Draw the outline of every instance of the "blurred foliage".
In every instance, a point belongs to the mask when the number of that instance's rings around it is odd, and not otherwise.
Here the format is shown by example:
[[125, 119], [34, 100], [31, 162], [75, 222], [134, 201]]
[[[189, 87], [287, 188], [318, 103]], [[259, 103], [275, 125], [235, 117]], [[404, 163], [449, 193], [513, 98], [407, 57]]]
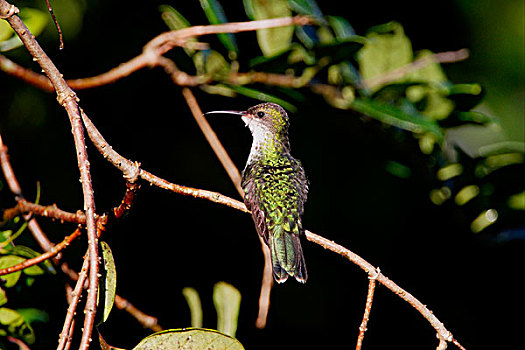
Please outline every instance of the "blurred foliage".
[[[484, 99], [484, 91], [479, 84], [456, 84], [450, 81], [430, 50], [415, 52], [400, 23], [392, 22], [370, 28], [364, 37], [357, 35], [348, 21], [339, 16], [324, 16], [315, 1], [267, 1], [245, 0], [243, 4], [248, 18], [256, 20], [289, 16], [299, 14], [311, 16], [316, 24], [293, 29], [289, 27], [257, 30], [257, 40], [263, 56], [249, 57], [250, 71], [246, 79], [232, 79], [239, 68], [236, 56], [244, 53], [235, 46], [235, 55], [225, 58], [220, 52], [220, 48], [196, 52], [185, 50], [194, 60], [196, 74], [206, 76], [214, 82], [200, 87], [206, 92], [231, 97], [241, 94], [258, 100], [279, 103], [291, 111], [312, 92], [322, 95], [328, 104], [336, 108], [370, 117], [416, 138], [422, 152], [436, 175], [433, 189], [429, 191], [429, 199], [438, 206], [450, 200], [467, 211], [471, 221], [472, 232], [479, 233], [497, 223], [499, 227], [492, 232], [507, 232], [506, 239], [520, 236], [525, 224], [520, 218], [523, 214], [520, 195], [525, 189], [524, 143], [510, 140], [503, 134], [499, 119], [475, 109]], [[167, 25], [174, 30], [190, 24], [180, 12], [163, 5], [160, 10]], [[211, 23], [222, 23], [226, 18], [222, 7], [216, 2], [200, 1]], [[256, 72], [264, 74], [277, 73], [293, 83], [282, 84], [271, 82], [265, 85], [252, 83], [248, 76]], [[412, 175], [409, 167], [392, 159], [385, 166], [385, 171], [402, 178], [408, 178]], [[231, 53], [234, 41], [230, 35], [227, 40], [221, 39], [222, 45]], [[388, 77], [394, 71], [401, 71], [400, 76]], [[495, 165], [495, 159], [504, 159]], [[407, 138], [397, 138], [406, 143]], [[516, 231], [517, 235], [507, 234]]]
[[[18, 294], [25, 288], [29, 287], [33, 284], [36, 277], [45, 273], [55, 274], [55, 270], [49, 261], [45, 261], [39, 264], [34, 265], [25, 269], [1, 276], [0, 285], [0, 337], [1, 337], [10, 336], [20, 339], [26, 343], [31, 344], [35, 342], [35, 334], [31, 324], [37, 322], [46, 322], [48, 318], [47, 314], [41, 310], [33, 308], [18, 308], [14, 309], [7, 307], [9, 293]], [[21, 236], [27, 227], [27, 223], [20, 224], [20, 216], [4, 224], [0, 232], [0, 269], [2, 269], [19, 264], [28, 259], [38, 256], [39, 254], [30, 248], [23, 245], [15, 245], [14, 240]], [[2, 340], [0, 339], [0, 346], [2, 346]]]

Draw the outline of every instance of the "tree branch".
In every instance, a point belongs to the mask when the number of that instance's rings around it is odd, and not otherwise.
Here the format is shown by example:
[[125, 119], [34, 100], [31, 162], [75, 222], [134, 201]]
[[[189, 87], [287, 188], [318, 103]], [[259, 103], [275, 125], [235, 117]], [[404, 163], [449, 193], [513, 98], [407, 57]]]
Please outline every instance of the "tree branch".
[[14, 14], [18, 12], [15, 7], [4, 0], [0, 0], [0, 17], [6, 19], [32, 56], [34, 60], [38, 62], [53, 85], [57, 94], [57, 100], [67, 111], [72, 128], [83, 191], [89, 251], [89, 286], [85, 312], [84, 327], [80, 349], [85, 349], [89, 347], [96, 309], [96, 303], [98, 287], [98, 248], [95, 215], [95, 206], [88, 159], [79, 107], [77, 103], [78, 99], [75, 93], [71, 90], [54, 64], [42, 49], [28, 29], [19, 17]]

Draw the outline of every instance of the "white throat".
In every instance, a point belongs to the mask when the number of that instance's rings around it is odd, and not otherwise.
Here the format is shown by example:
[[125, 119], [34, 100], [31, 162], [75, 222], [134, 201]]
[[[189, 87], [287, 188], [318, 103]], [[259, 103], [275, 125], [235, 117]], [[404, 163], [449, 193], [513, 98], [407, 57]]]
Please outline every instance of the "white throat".
[[242, 117], [242, 119], [246, 125], [250, 130], [252, 134], [253, 140], [250, 152], [248, 159], [247, 164], [249, 164], [258, 156], [265, 153], [265, 149], [269, 150], [274, 147], [276, 142], [275, 137], [272, 132], [265, 127], [265, 126], [258, 123], [251, 118], [246, 117]]

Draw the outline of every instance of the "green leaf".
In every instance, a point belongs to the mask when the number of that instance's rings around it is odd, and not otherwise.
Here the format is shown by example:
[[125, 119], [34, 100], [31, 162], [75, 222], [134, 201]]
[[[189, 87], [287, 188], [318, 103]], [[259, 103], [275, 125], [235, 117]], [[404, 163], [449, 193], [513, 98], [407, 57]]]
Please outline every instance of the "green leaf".
[[[163, 20], [170, 30], [179, 30], [190, 26], [191, 25], [188, 20], [172, 7], [168, 5], [159, 5], [159, 11], [161, 12], [161, 16]], [[182, 47], [186, 53], [190, 56], [196, 51], [191, 49], [186, 46]], [[198, 40], [195, 38], [191, 38], [187, 41], [191, 42], [195, 42]]]
[[336, 36], [336, 39], [340, 40], [344, 40], [355, 36], [355, 32], [353, 28], [350, 24], [345, 18], [338, 16], [327, 16], [328, 22], [333, 31]]
[[315, 0], [290, 0], [289, 2], [292, 9], [299, 14], [311, 16], [319, 20], [319, 19], [324, 21], [322, 12], [321, 11]]
[[518, 193], [517, 193], [509, 197], [507, 202], [509, 207], [516, 210], [524, 210], [525, 212], [525, 191], [522, 192]]
[[219, 282], [214, 285], [213, 298], [214, 303], [217, 313], [217, 329], [222, 332], [229, 335], [234, 336], [236, 332], [239, 312], [241, 299], [241, 294], [235, 287], [225, 282]]
[[[264, 56], [272, 56], [288, 49], [292, 40], [294, 30], [294, 26], [285, 26], [287, 27], [282, 27], [262, 29], [256, 31], [259, 45]], [[291, 9], [289, 8], [287, 0], [275, 0], [271, 1], [259, 0], [246, 0], [252, 2], [249, 6], [253, 12], [253, 16], [255, 20], [261, 20], [282, 17], [288, 17], [292, 15]]]
[[202, 323], [203, 315], [201, 301], [198, 292], [194, 289], [190, 287], [184, 287], [182, 292], [190, 309], [191, 319], [191, 326], [198, 328], [202, 327]]
[[171, 6], [167, 5], [159, 5], [159, 11], [161, 12], [161, 16], [167, 26], [171, 30], [177, 30], [185, 28], [190, 26], [190, 22], [175, 9]]
[[[10, 267], [18, 264], [26, 260], [24, 258], [12, 255], [7, 255], [9, 256], [4, 256], [0, 257], [0, 269]], [[8, 288], [13, 287], [18, 281], [21, 275], [21, 271], [17, 271], [12, 273], [1, 276], [1, 278], [5, 281], [3, 285]]]
[[443, 137], [443, 132], [436, 122], [416, 112], [412, 112], [404, 111], [389, 104], [367, 99], [356, 98], [350, 107], [356, 111], [376, 119], [386, 124], [392, 125], [415, 133], [430, 133], [434, 135], [440, 144]]
[[8, 39], [14, 35], [14, 32], [8, 22], [4, 20], [0, 21], [0, 43]]
[[[29, 259], [39, 256], [41, 254], [26, 246], [19, 245], [17, 246], [8, 248], [8, 253]], [[52, 264], [48, 259], [37, 265], [34, 265], [39, 269], [33, 269], [32, 272], [27, 272], [30, 268], [24, 270], [24, 274], [25, 273], [29, 275], [35, 274], [42, 274], [44, 271], [52, 274], [56, 274], [56, 271]], [[40, 270], [42, 272], [36, 272]]]
[[[367, 36], [368, 39], [364, 46], [359, 52], [358, 59], [361, 74], [364, 80], [382, 75], [411, 62], [413, 57], [411, 42], [405, 35], [402, 26], [396, 22], [391, 22], [374, 28]], [[381, 86], [377, 86], [372, 89], [375, 90]]]
[[0, 306], [5, 304], [6, 302], [7, 304], [7, 300], [8, 300], [4, 289], [2, 288], [0, 288]]
[[[223, 8], [217, 0], [199, 0], [202, 7], [204, 11], [206, 16], [211, 24], [219, 24], [228, 22], [224, 12]], [[230, 33], [218, 33], [218, 38], [228, 51], [231, 59], [236, 59], [238, 53], [238, 49], [234, 35]]]
[[49, 315], [44, 311], [39, 309], [33, 308], [23, 308], [15, 310], [23, 317], [23, 318], [27, 323], [40, 322], [48, 322], [49, 320]]
[[[49, 19], [49, 15], [45, 12], [35, 9], [26, 7], [21, 9], [19, 15], [32, 34], [36, 37], [36, 36], [40, 35], [48, 23]], [[11, 35], [7, 35], [5, 25], [2, 26], [0, 26], [0, 39], [5, 38], [2, 40], [0, 40], [0, 51], [2, 52], [10, 50], [19, 47], [23, 45], [21, 41], [18, 36], [14, 35], [13, 31]]]
[[177, 329], [169, 330], [153, 334], [143, 339], [133, 350], [174, 350], [172, 349], [197, 350], [205, 349], [210, 350], [243, 350], [244, 348], [239, 341], [234, 338], [214, 330], [206, 329], [199, 329], [190, 328], [186, 329]]
[[116, 279], [117, 281], [115, 262], [109, 245], [105, 242], [101, 240], [100, 245], [102, 249], [103, 267], [99, 292], [99, 295], [103, 295], [104, 302], [103, 317], [101, 323], [105, 322], [109, 316], [114, 303], [116, 291]]
[[197, 74], [202, 75], [207, 74], [211, 76], [214, 80], [223, 80], [229, 75], [230, 71], [230, 65], [226, 60], [219, 52], [212, 50], [198, 51], [193, 57], [194, 63], [196, 68]]
[[457, 109], [467, 111], [473, 108], [480, 103], [484, 95], [484, 91], [479, 84], [455, 84], [448, 87], [448, 91], [447, 97], [455, 103]]
[[23, 320], [22, 316], [17, 312], [14, 310], [7, 308], [4, 307], [0, 308], [0, 324], [4, 325], [8, 325], [14, 323], [18, 323]]
[[21, 339], [26, 342], [30, 344], [34, 342], [35, 338], [34, 332], [30, 324], [25, 321], [22, 315], [18, 312], [14, 310], [8, 308], [2, 307], [0, 310], [0, 324], [7, 326], [7, 333], [13, 336]]

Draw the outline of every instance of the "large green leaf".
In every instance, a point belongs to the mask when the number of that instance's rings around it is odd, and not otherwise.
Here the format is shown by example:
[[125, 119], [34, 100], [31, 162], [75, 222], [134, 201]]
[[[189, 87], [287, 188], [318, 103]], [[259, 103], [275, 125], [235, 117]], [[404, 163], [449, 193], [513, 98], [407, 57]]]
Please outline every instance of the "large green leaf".
[[133, 350], [185, 350], [243, 350], [244, 348], [239, 341], [232, 337], [214, 330], [194, 328], [188, 328], [186, 329], [174, 329], [156, 333], [147, 337], [140, 342]]
[[[294, 26], [286, 26], [284, 27], [261, 29], [257, 30], [257, 39], [262, 52], [266, 56], [272, 56], [288, 49], [292, 40], [294, 30]], [[261, 0], [245, 0], [245, 8], [249, 8], [252, 15], [255, 20], [261, 20], [282, 17], [289, 17], [292, 13], [287, 0], [275, 0], [271, 1]]]
[[[219, 24], [228, 22], [225, 14], [223, 8], [217, 0], [199, 0], [202, 7], [204, 11], [206, 16], [211, 24]], [[230, 33], [218, 33], [218, 38], [228, 51], [231, 59], [236, 59], [238, 53], [238, 49], [234, 35]]]
[[217, 313], [217, 330], [234, 337], [236, 332], [239, 312], [241, 299], [241, 294], [235, 287], [225, 282], [219, 282], [214, 285], [213, 298], [214, 303]]
[[[411, 62], [413, 57], [411, 42], [405, 35], [402, 26], [396, 22], [392, 22], [373, 28], [367, 36], [368, 39], [364, 46], [359, 52], [358, 59], [361, 74], [364, 80], [382, 75]], [[381, 86], [373, 87], [374, 90]]]

